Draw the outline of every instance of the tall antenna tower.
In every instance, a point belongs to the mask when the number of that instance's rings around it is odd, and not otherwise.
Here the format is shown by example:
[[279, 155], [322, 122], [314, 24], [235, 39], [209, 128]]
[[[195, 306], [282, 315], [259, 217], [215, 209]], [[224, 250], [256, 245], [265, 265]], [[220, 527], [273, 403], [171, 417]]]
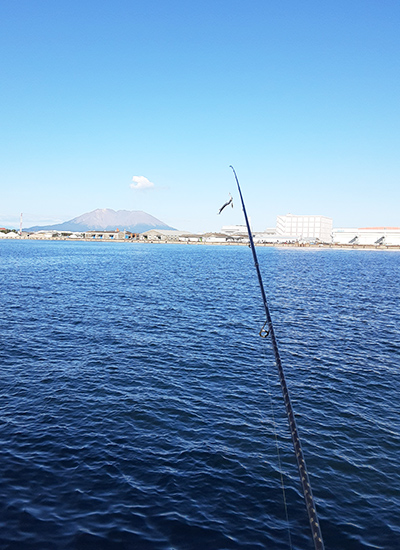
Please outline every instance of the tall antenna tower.
[[21, 213], [20, 216], [20, 222], [19, 235], [22, 236], [22, 223], [23, 213]]

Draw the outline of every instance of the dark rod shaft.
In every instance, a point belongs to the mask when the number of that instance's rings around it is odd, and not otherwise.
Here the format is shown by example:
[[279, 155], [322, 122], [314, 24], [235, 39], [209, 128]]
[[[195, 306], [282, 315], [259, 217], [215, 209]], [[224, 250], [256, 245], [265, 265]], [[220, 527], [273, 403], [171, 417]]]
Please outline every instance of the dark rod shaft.
[[270, 335], [282, 390], [294, 449], [298, 466], [300, 479], [302, 487], [309, 519], [315, 548], [317, 550], [323, 550], [324, 546], [313, 496], [305, 461], [302, 450], [294, 414], [281, 361], [278, 347], [265, 293], [255, 247], [249, 222], [243, 198], [237, 176], [233, 166], [230, 166], [233, 170], [239, 193], [249, 238], [255, 266], [256, 269]]

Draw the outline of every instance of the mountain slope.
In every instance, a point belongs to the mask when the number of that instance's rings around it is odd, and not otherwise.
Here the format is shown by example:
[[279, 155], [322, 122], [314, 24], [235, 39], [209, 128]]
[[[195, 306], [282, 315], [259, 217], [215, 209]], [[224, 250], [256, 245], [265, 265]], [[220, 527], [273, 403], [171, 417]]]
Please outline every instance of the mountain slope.
[[142, 211], [133, 211], [121, 210], [115, 211], [111, 209], [98, 209], [91, 212], [89, 212], [65, 222], [58, 224], [43, 226], [37, 226], [26, 229], [29, 231], [52, 230], [82, 232], [92, 230], [107, 230], [109, 231], [118, 229], [131, 231], [137, 233], [141, 233], [151, 229], [173, 229], [158, 219]]

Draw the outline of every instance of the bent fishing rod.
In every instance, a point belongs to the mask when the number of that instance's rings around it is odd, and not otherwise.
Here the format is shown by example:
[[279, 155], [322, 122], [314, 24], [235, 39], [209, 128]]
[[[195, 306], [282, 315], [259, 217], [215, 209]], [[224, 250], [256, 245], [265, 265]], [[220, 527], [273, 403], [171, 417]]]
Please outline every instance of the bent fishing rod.
[[266, 316], [266, 320], [259, 333], [261, 337], [265, 338], [270, 337], [277, 367], [282, 391], [293, 445], [299, 472], [300, 479], [310, 523], [315, 550], [325, 550], [315, 505], [305, 461], [302, 450], [296, 422], [288, 390], [272, 321], [269, 309], [263, 284], [255, 247], [249, 222], [238, 178], [233, 166], [230, 166], [233, 172], [236, 181], [241, 202], [254, 261]]

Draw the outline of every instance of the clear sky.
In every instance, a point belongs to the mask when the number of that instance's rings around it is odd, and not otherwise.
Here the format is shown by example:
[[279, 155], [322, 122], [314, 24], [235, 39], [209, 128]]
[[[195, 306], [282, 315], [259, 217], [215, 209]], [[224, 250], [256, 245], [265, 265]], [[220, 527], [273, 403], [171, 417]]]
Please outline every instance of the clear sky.
[[[400, 2], [396, 0], [204, 0], [198, 3], [185, 0], [11, 0], [0, 3], [1, 144], [0, 150], [0, 226], [18, 227], [20, 211], [24, 213], [24, 226], [64, 221], [97, 208], [143, 210], [178, 229], [193, 231], [218, 230], [224, 225], [244, 222], [229, 164], [236, 168], [254, 230], [275, 226], [277, 214], [322, 214], [333, 218], [335, 227], [400, 226]], [[236, 208], [216, 213], [232, 192]]]

